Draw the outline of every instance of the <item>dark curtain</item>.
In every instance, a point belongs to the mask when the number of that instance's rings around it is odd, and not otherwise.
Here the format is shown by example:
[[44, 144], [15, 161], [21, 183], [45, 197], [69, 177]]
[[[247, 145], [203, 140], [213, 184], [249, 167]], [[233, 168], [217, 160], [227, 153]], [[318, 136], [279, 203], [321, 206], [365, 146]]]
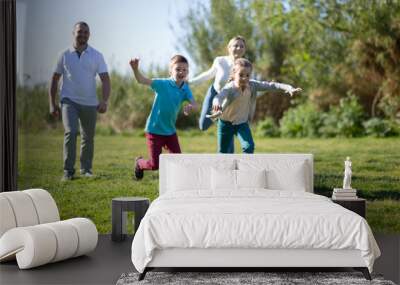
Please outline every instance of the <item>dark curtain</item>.
[[0, 191], [13, 191], [17, 190], [17, 137], [16, 114], [16, 26], [16, 4], [15, 0], [0, 0], [0, 90], [0, 130], [1, 134], [0, 143]]

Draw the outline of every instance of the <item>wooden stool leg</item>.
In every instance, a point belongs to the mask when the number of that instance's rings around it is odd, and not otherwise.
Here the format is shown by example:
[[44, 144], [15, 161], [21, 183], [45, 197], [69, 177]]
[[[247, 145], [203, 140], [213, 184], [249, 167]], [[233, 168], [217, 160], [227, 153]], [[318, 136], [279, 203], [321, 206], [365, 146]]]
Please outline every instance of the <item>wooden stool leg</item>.
[[123, 235], [126, 222], [126, 218], [125, 216], [125, 221], [124, 219], [124, 215], [126, 216], [126, 214], [122, 209], [122, 205], [119, 203], [112, 203], [112, 241], [121, 241], [124, 239], [124, 235]]

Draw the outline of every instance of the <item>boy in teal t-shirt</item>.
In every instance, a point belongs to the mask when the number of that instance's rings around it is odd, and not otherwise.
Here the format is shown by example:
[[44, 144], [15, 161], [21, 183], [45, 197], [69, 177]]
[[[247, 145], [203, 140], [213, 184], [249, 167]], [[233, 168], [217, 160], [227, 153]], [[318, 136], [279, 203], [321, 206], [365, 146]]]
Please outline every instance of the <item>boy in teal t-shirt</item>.
[[151, 111], [146, 123], [145, 132], [146, 130], [146, 140], [150, 156], [150, 160], [146, 160], [141, 157], [135, 158], [135, 164], [134, 177], [138, 180], [142, 179], [144, 170], [157, 170], [159, 166], [159, 156], [162, 151], [162, 147], [166, 147], [170, 153], [181, 153], [179, 142], [176, 133], [176, 120], [183, 101], [187, 101], [190, 103], [184, 106], [184, 114], [188, 115], [191, 110], [197, 106], [186, 80], [188, 73], [188, 62], [186, 58], [180, 55], [176, 55], [170, 59], [170, 78], [154, 79], [149, 79], [142, 75], [139, 70], [139, 58], [132, 59], [130, 63], [136, 79], [139, 83], [150, 86], [155, 92], [155, 97]]

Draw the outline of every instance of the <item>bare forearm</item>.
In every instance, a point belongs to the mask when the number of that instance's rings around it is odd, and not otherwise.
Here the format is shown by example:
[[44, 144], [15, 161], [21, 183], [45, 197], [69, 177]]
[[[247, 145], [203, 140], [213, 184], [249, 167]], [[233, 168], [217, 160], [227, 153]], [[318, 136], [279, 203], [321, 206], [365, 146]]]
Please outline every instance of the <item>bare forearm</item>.
[[258, 81], [254, 80], [253, 82], [255, 82], [257, 91], [281, 91], [288, 92], [295, 88], [291, 86], [292, 85], [276, 82], [262, 81]]
[[137, 68], [133, 70], [134, 74], [135, 77], [137, 81], [141, 84], [149, 85], [151, 84], [151, 80], [146, 77], [142, 75], [138, 68]]
[[58, 79], [52, 78], [51, 83], [49, 89], [49, 102], [53, 107], [56, 104], [55, 99], [56, 101], [56, 97], [58, 85]]
[[216, 72], [217, 71], [213, 64], [213, 66], [210, 69], [192, 78], [188, 81], [189, 84], [193, 84], [194, 85], [204, 82], [213, 78], [214, 76], [215, 78]]
[[110, 96], [111, 89], [111, 85], [110, 80], [108, 76], [106, 76], [106, 77], [102, 79], [102, 91], [103, 101], [108, 102], [108, 100]]
[[56, 103], [56, 96], [58, 87], [58, 83], [61, 76], [60, 74], [54, 73], [52, 77], [49, 89], [49, 110], [52, 116], [57, 117], [61, 116], [60, 115], [60, 111], [59, 108]]
[[198, 109], [198, 103], [197, 105], [196, 101], [192, 100], [194, 101], [191, 101], [190, 103], [192, 106], [193, 110], [197, 111]]

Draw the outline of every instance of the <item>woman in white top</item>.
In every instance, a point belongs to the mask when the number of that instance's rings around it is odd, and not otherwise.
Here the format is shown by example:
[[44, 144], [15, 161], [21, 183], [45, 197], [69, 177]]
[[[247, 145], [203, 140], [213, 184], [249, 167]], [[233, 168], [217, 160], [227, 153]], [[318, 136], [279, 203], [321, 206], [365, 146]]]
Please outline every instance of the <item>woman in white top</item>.
[[[203, 102], [202, 107], [201, 113], [199, 121], [199, 128], [204, 131], [208, 129], [211, 125], [213, 121], [205, 116], [210, 113], [212, 109], [212, 103], [214, 98], [220, 91], [225, 85], [228, 81], [230, 73], [231, 68], [236, 58], [240, 58], [244, 55], [246, 50], [246, 46], [245, 39], [240, 36], [236, 36], [230, 40], [227, 47], [228, 51], [228, 56], [219, 56], [215, 58], [213, 64], [210, 69], [200, 74], [189, 80], [189, 84], [197, 84], [215, 78], [213, 83], [208, 90]], [[233, 139], [230, 152], [234, 153], [233, 144]]]

